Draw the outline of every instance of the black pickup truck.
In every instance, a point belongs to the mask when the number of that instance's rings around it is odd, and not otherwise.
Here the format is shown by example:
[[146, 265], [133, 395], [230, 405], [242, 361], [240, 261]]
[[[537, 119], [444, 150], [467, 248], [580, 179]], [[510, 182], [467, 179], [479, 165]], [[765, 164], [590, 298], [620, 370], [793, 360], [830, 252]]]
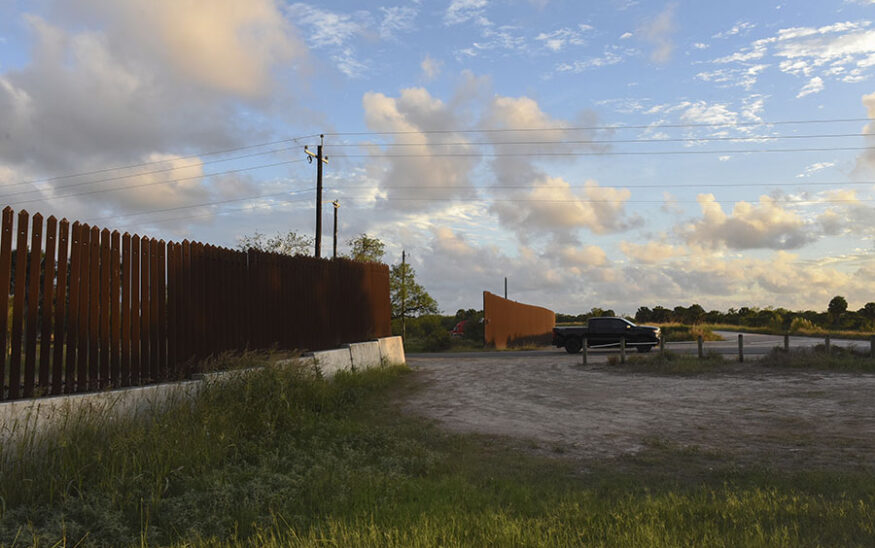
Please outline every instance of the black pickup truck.
[[574, 354], [580, 351], [585, 340], [589, 348], [619, 346], [621, 338], [625, 338], [627, 347], [635, 347], [640, 352], [648, 352], [660, 342], [660, 328], [648, 326], [639, 326], [623, 318], [607, 317], [590, 318], [586, 327], [579, 326], [557, 327], [553, 329], [553, 345], [557, 347], [564, 347], [567, 353]]

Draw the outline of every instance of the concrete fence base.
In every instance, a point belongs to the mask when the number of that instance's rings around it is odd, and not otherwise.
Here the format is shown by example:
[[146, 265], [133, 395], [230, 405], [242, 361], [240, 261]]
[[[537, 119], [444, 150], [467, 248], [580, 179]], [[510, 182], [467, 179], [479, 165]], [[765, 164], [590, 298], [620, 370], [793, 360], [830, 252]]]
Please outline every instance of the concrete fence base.
[[376, 367], [395, 365], [402, 365], [406, 363], [402, 338], [397, 336], [384, 338], [372, 341], [350, 344], [340, 349], [314, 352], [304, 355], [303, 359], [312, 359], [314, 365], [324, 377], [329, 378], [339, 371], [359, 371]]
[[[178, 401], [195, 397], [208, 382], [220, 382], [225, 379], [234, 378], [260, 368], [207, 373], [190, 380], [96, 392], [0, 402], [0, 443], [8, 443], [19, 436], [37, 436], [54, 426], [61, 426], [72, 417], [81, 416], [85, 410], [88, 416], [96, 420], [110, 420], [145, 413]], [[390, 337], [368, 342], [351, 344], [339, 349], [314, 352], [301, 358], [305, 362], [309, 359], [325, 378], [330, 378], [339, 370], [360, 370], [390, 365], [406, 364], [401, 337]], [[282, 360], [280, 364], [287, 363], [295, 360]]]

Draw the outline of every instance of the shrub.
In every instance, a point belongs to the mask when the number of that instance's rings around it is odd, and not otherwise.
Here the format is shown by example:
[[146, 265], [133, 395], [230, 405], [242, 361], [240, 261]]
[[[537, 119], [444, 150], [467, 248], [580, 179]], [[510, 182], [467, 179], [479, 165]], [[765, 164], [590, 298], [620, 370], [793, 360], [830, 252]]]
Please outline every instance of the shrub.
[[452, 342], [451, 337], [448, 331], [441, 329], [433, 331], [426, 336], [423, 343], [423, 350], [430, 352], [437, 352], [447, 350], [451, 347]]
[[790, 325], [789, 331], [792, 333], [809, 332], [807, 333], [818, 331], [820, 330], [809, 320], [803, 317], [795, 317], [792, 321]]

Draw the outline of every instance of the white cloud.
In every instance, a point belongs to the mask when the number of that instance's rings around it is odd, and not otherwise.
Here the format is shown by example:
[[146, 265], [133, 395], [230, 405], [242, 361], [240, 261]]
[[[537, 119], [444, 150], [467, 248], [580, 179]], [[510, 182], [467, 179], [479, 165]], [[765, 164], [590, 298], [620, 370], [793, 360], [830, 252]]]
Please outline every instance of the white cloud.
[[682, 110], [680, 117], [682, 121], [690, 123], [735, 125], [738, 121], [738, 114], [730, 109], [728, 105], [719, 103], [710, 104], [705, 101], [699, 101], [692, 103], [687, 103]]
[[488, 0], [452, 0], [445, 14], [444, 19], [447, 24], [452, 25], [463, 23], [472, 19], [479, 19], [483, 17], [483, 14], [488, 4]]
[[363, 14], [359, 13], [357, 17], [351, 14], [337, 13], [317, 8], [305, 3], [294, 3], [287, 8], [290, 15], [300, 28], [309, 30], [308, 41], [312, 47], [317, 48], [329, 46], [343, 46], [356, 36], [365, 33], [368, 21], [362, 19]]
[[712, 72], [706, 71], [700, 74], [701, 80], [725, 82], [731, 77], [740, 75], [753, 62], [769, 58], [774, 62], [760, 64], [764, 66], [776, 66], [781, 72], [807, 78], [809, 82], [800, 92], [799, 97], [819, 91], [828, 77], [849, 83], [861, 82], [869, 77], [869, 69], [875, 65], [875, 30], [870, 30], [870, 21], [846, 21], [818, 27], [795, 27], [779, 29], [774, 35], [753, 41], [750, 45], [728, 55], [711, 60], [716, 64], [737, 64], [741, 67]]
[[830, 205], [816, 218], [824, 233], [830, 235], [839, 235], [844, 233], [871, 238], [875, 237], [875, 207], [861, 201], [857, 195], [857, 190], [837, 189], [825, 193], [817, 200]]
[[588, 25], [580, 25], [576, 28], [563, 28], [547, 33], [541, 33], [536, 36], [536, 40], [543, 42], [544, 46], [548, 49], [555, 52], [559, 52], [567, 46], [578, 46], [586, 44], [583, 34], [593, 29]]
[[427, 83], [437, 78], [443, 66], [443, 62], [432, 58], [430, 55], [426, 54], [420, 65], [422, 72], [423, 78]]
[[[853, 174], [857, 179], [861, 178], [870, 177], [875, 171], [875, 150], [872, 146], [875, 141], [875, 137], [869, 136], [864, 138], [870, 146], [868, 149], [860, 154], [857, 159]], [[871, 134], [875, 133], [875, 93], [863, 95], [861, 99], [863, 106], [866, 108], [867, 116], [871, 121], [863, 127], [863, 133]]]
[[[310, 30], [307, 40], [312, 48], [325, 48], [332, 52], [330, 57], [340, 71], [351, 78], [359, 77], [368, 69], [367, 64], [359, 59], [356, 51], [351, 44], [354, 39], [371, 34], [370, 28], [373, 24], [373, 19], [370, 13], [363, 11], [347, 14], [320, 9], [304, 3], [295, 3], [287, 7], [288, 15], [302, 28]], [[379, 28], [380, 37], [391, 37], [392, 31], [399, 30], [396, 25], [404, 23], [403, 13], [390, 12], [396, 16], [394, 20], [389, 13], [384, 13], [383, 23], [387, 26]]]
[[770, 66], [766, 64], [755, 64], [736, 68], [723, 68], [712, 71], [707, 71], [696, 74], [697, 78], [704, 81], [719, 84], [725, 87], [741, 87], [749, 91], [756, 83], [760, 74]]
[[407, 33], [412, 32], [415, 28], [414, 22], [419, 12], [415, 8], [408, 6], [397, 6], [393, 7], [381, 7], [380, 10], [383, 16], [379, 29], [380, 37], [385, 40], [394, 38], [397, 33]]
[[[149, 64], [152, 70], [168, 70], [160, 66], [170, 67], [178, 79], [194, 80], [205, 86], [225, 92], [253, 96], [268, 93], [272, 67], [303, 55], [303, 46], [273, 0], [258, 0], [244, 5], [230, 0], [213, 2], [208, 10], [197, 4], [163, 1], [136, 0], [117, 2], [110, 0], [76, 0], [73, 5], [85, 19], [91, 14], [105, 23], [103, 38], [113, 46], [109, 56], [116, 61], [135, 59], [137, 64]], [[81, 43], [90, 35], [81, 33], [74, 38]], [[30, 18], [36, 27], [44, 25], [38, 18]], [[97, 34], [89, 37], [100, 40]], [[190, 21], [198, 21], [194, 28]]]
[[633, 243], [622, 241], [620, 244], [620, 250], [628, 257], [642, 264], [654, 264], [662, 262], [685, 253], [683, 249], [663, 242], [651, 241], [641, 244]]
[[566, 72], [579, 73], [587, 70], [609, 66], [621, 63], [628, 57], [636, 53], [635, 50], [621, 48], [617, 46], [606, 46], [602, 56], [560, 63], [556, 67], [556, 72]]
[[[423, 130], [450, 130], [464, 127], [464, 123], [453, 110], [451, 106], [432, 96], [423, 88], [409, 88], [401, 91], [400, 96], [394, 99], [381, 93], [368, 92], [364, 95], [362, 103], [368, 128], [374, 131], [396, 131], [413, 133], [398, 134], [393, 139], [393, 143], [404, 144], [404, 156], [381, 158], [384, 152], [377, 144], [369, 148], [374, 157], [371, 163], [371, 169], [386, 197], [400, 202], [389, 202], [387, 206], [418, 210], [433, 208], [436, 204], [428, 199], [443, 200], [471, 196], [472, 185], [469, 174], [479, 160], [476, 156], [462, 157], [446, 157], [431, 155], [436, 151], [451, 151], [457, 153], [474, 153], [475, 149], [464, 144], [468, 141], [464, 134], [444, 133], [417, 133]], [[464, 143], [463, 146], [439, 147], [440, 143]]]
[[811, 164], [804, 169], [804, 171], [795, 177], [800, 178], [808, 177], [819, 171], [836, 166], [835, 162], [817, 162], [812, 164]]
[[807, 95], [814, 94], [821, 92], [824, 88], [823, 80], [819, 77], [813, 77], [799, 92], [796, 97], [799, 98], [803, 97]]
[[697, 42], [692, 44], [693, 48], [701, 50], [707, 49], [711, 46], [709, 44], [700, 42]]
[[598, 267], [607, 264], [607, 256], [604, 250], [595, 245], [588, 245], [584, 246], [576, 245], [561, 246], [558, 254], [561, 264], [565, 266], [580, 267]]
[[351, 48], [347, 47], [330, 56], [338, 70], [350, 78], [359, 78], [365, 75], [369, 69], [368, 65], [357, 58], [355, 51]]
[[652, 45], [654, 49], [651, 53], [650, 58], [654, 63], [661, 64], [667, 63], [670, 59], [675, 47], [673, 40], [673, 36], [677, 31], [677, 25], [675, 19], [675, 14], [677, 7], [677, 3], [670, 3], [655, 17], [639, 28], [638, 33], [643, 39]]
[[632, 38], [634, 35], [630, 32], [625, 32], [618, 38], [621, 40], [626, 40]]
[[737, 35], [741, 35], [746, 34], [751, 30], [756, 27], [756, 24], [749, 22], [740, 22], [735, 25], [726, 31], [721, 32], [716, 34], [711, 37], [717, 39], [722, 39]]
[[[33, 53], [30, 63], [0, 75], [0, 112], [4, 112], [4, 130], [11, 136], [0, 149], [0, 164], [32, 178], [159, 160], [165, 165], [181, 167], [176, 150], [207, 150], [238, 145], [249, 123], [257, 123], [278, 99], [286, 101], [292, 98], [279, 90], [275, 78], [279, 70], [293, 71], [306, 54], [306, 49], [272, 0], [256, 0], [244, 6], [232, 1], [215, 2], [206, 12], [191, 3], [133, 1], [120, 3], [98, 0], [81, 0], [55, 11], [56, 23], [32, 15], [26, 18], [33, 37]], [[139, 203], [172, 206], [215, 195], [209, 183], [191, 179], [181, 183], [93, 195], [63, 201], [65, 210], [75, 209], [77, 202], [92, 207], [130, 207]], [[52, 196], [69, 181], [59, 181], [43, 186], [43, 195]], [[123, 181], [129, 185], [161, 181], [161, 176], [144, 176]], [[165, 174], [168, 181], [192, 170], [183, 169]], [[239, 112], [247, 108], [246, 122]], [[240, 194], [250, 190], [241, 183]]]
[[679, 206], [677, 198], [668, 191], [663, 191], [663, 203], [659, 210], [673, 215], [677, 215], [683, 213], [683, 209]]
[[532, 190], [505, 194], [510, 201], [503, 201], [497, 197], [492, 209], [497, 213], [502, 224], [516, 231], [518, 235], [525, 240], [527, 234], [548, 233], [559, 239], [572, 240], [575, 229], [586, 229], [598, 234], [621, 231], [629, 228], [632, 223], [625, 212], [625, 203], [631, 196], [630, 190], [599, 186], [595, 181], [586, 181], [582, 192], [575, 192], [567, 181], [558, 177], [542, 176], [533, 182]]
[[799, 215], [782, 207], [771, 197], [761, 196], [758, 205], [743, 201], [736, 202], [730, 216], [725, 213], [713, 194], [699, 194], [697, 198], [703, 215], [701, 219], [681, 227], [680, 231], [690, 244], [702, 245], [711, 248], [724, 246], [731, 249], [753, 249], [757, 248], [778, 249], [792, 249], [800, 247], [815, 240], [817, 236], [814, 231]]

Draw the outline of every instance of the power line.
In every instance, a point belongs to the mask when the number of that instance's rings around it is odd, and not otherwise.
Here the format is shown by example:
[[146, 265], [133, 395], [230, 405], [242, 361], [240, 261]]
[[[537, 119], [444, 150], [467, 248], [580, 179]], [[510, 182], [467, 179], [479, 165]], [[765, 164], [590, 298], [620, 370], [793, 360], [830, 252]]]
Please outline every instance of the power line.
[[181, 206], [120, 214], [99, 218], [94, 218], [90, 220], [93, 222], [102, 221], [112, 219], [167, 212], [193, 208], [208, 207], [224, 204], [242, 201], [261, 199], [313, 191], [310, 187], [306, 189], [297, 189], [274, 193], [248, 196], [244, 197], [193, 204]]
[[342, 143], [325, 145], [331, 147], [343, 147], [341, 148], [368, 146], [391, 147], [404, 147], [469, 146], [538, 145], [587, 144], [617, 144], [650, 143], [695, 142], [740, 141], [767, 141], [785, 139], [809, 139], [859, 137], [875, 137], [875, 133], [846, 133], [842, 134], [775, 135], [769, 136], [719, 137], [677, 138], [650, 138], [628, 139], [558, 140], [524, 141], [493, 141], [410, 143]]
[[[195, 167], [200, 167], [210, 164], [227, 162], [241, 159], [278, 153], [290, 150], [286, 148], [243, 155], [220, 159], [194, 163], [155, 170], [122, 175], [101, 179], [51, 187], [52, 190], [78, 187], [88, 185], [114, 181], [143, 176], [163, 173]], [[33, 189], [0, 195], [0, 199], [29, 193], [38, 192], [42, 189], [37, 188]], [[17, 186], [35, 183], [14, 183], [6, 186]]]
[[248, 171], [298, 163], [305, 161], [304, 159], [292, 160], [243, 168], [194, 176], [172, 179], [174, 180], [159, 181], [106, 189], [100, 189], [77, 193], [67, 194], [59, 196], [42, 197], [19, 201], [7, 205], [18, 205], [26, 203], [39, 202], [88, 195], [129, 190], [138, 188], [169, 184], [215, 176], [220, 175], [224, 175]]
[[844, 118], [842, 119], [820, 119], [775, 121], [727, 122], [713, 122], [643, 125], [612, 125], [590, 126], [562, 126], [543, 128], [512, 128], [478, 129], [417, 130], [377, 131], [345, 132], [324, 132], [325, 136], [357, 136], [380, 135], [424, 134], [483, 133], [526, 132], [549, 131], [586, 131], [636, 129], [685, 128], [708, 127], [744, 127], [833, 123], [872, 122], [871, 118]]
[[[848, 181], [812, 182], [781, 183], [769, 182], [745, 183], [662, 183], [635, 185], [600, 186], [597, 188], [637, 189], [644, 188], [685, 188], [718, 187], [734, 188], [749, 187], [802, 186], [842, 186], [875, 185], [875, 181]], [[556, 185], [541, 185], [537, 186], [531, 185], [490, 185], [478, 187], [473, 187], [469, 185], [454, 185], [435, 187], [431, 187], [424, 185], [380, 185], [378, 189], [417, 189], [422, 190], [493, 189], [526, 189], [530, 190], [541, 189], [586, 188], [586, 184]], [[341, 190], [350, 189], [369, 189], [376, 188], [372, 185], [353, 185], [341, 187]]]
[[743, 149], [696, 151], [692, 150], [682, 151], [616, 151], [594, 152], [529, 152], [507, 153], [439, 153], [413, 154], [366, 154], [344, 155], [345, 158], [409, 158], [432, 157], [553, 157], [606, 156], [622, 156], [689, 155], [720, 154], [779, 153], [850, 151], [875, 150], [875, 147], [819, 147], [815, 148], [775, 149]]
[[[474, 202], [478, 203], [485, 202], [534, 203], [566, 203], [589, 204], [663, 204], [666, 200], [623, 200], [615, 199], [611, 200], [571, 199], [540, 199], [522, 198], [518, 199], [508, 198], [460, 198], [456, 197], [440, 198], [419, 197], [411, 198], [389, 198], [357, 197], [342, 195], [340, 197], [345, 200], [370, 201], [437, 201]], [[821, 204], [846, 203], [875, 202], [875, 199], [831, 199], [829, 200], [772, 200], [777, 204]], [[708, 203], [729, 204], [734, 204], [742, 200], [713, 200]], [[671, 200], [672, 203], [679, 203], [698, 204], [698, 201], [684, 200]]]
[[314, 137], [319, 135], [315, 134], [283, 139], [274, 141], [243, 146], [220, 150], [205, 152], [198, 154], [168, 159], [145, 162], [123, 166], [110, 167], [94, 170], [56, 176], [17, 183], [8, 186], [35, 184], [76, 177], [104, 173], [117, 170], [131, 169], [164, 163], [175, 160], [184, 160], [228, 153], [290, 142], [298, 143], [300, 140]]
[[[289, 189], [282, 192], [254, 195], [230, 199], [199, 203], [173, 207], [120, 214], [104, 217], [91, 219], [91, 222], [174, 211], [204, 207], [208, 207], [236, 202], [276, 197], [305, 192], [313, 192], [312, 188]], [[529, 190], [587, 188], [583, 185], [551, 185], [534, 187], [530, 185], [497, 185], [483, 188], [484, 190], [499, 189], [520, 189]], [[693, 187], [728, 186], [755, 186], [751, 184], [734, 185], [712, 184], [688, 185], [654, 184], [617, 187], [622, 189], [635, 188]], [[428, 187], [406, 185], [408, 186], [389, 186], [379, 187], [383, 189], [409, 189], [428, 190]], [[458, 186], [431, 188], [430, 190], [461, 189], [475, 189], [470, 187]], [[825, 200], [813, 201], [797, 201], [789, 200], [781, 203], [825, 203]], [[371, 188], [370, 186], [350, 186], [343, 189], [352, 189]], [[639, 201], [617, 200], [617, 202], [628, 203], [638, 203]], [[865, 182], [856, 182], [847, 184], [875, 184], [870, 181]], [[696, 201], [687, 201], [683, 202], [675, 201], [677, 203], [699, 203]], [[648, 201], [646, 203], [660, 203], [663, 201]], [[846, 201], [868, 201], [866, 200], [842, 200]], [[824, 185], [828, 183], [810, 183], [813, 184]], [[570, 200], [569, 202], [581, 202], [578, 200]], [[776, 183], [771, 186], [781, 185]]]
[[116, 225], [116, 228], [125, 228], [135, 226], [141, 226], [147, 224], [155, 224], [167, 222], [226, 215], [243, 211], [249, 211], [255, 209], [272, 209], [272, 208], [310, 200], [310, 196], [304, 198], [296, 199], [279, 202], [275, 202], [271, 204], [256, 205], [240, 208], [230, 209], [214, 213], [195, 215], [189, 215], [177, 217], [158, 219], [127, 224], [125, 225]]

